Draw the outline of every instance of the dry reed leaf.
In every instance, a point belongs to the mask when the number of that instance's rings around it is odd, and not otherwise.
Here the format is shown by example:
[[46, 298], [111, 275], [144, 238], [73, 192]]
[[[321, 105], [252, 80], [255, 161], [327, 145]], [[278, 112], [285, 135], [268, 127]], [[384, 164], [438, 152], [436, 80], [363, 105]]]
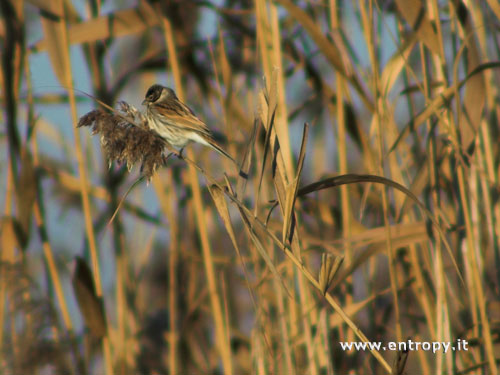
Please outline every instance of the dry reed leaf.
[[94, 279], [91, 271], [85, 260], [80, 257], [75, 258], [76, 265], [74, 273], [72, 278], [72, 282], [76, 298], [85, 323], [94, 337], [100, 338], [105, 336], [107, 331], [104, 307], [102, 299], [97, 296], [94, 283]]
[[[425, 221], [418, 221], [420, 222], [408, 223], [403, 223], [390, 225], [390, 238], [394, 248], [406, 247], [406, 246], [425, 241], [429, 239], [427, 233]], [[366, 229], [361, 232], [351, 235], [350, 240], [354, 247], [361, 247], [369, 245], [382, 246], [387, 245], [387, 227], [381, 227]]]
[[344, 104], [344, 108], [346, 125], [346, 129], [349, 134], [359, 147], [361, 151], [360, 152], [363, 159], [363, 163], [367, 171], [375, 171], [375, 164], [374, 164], [377, 159], [371, 143], [368, 136], [363, 128], [359, 119], [357, 118], [358, 114], [357, 115], [352, 103], [346, 101]]
[[[260, 119], [266, 130], [266, 136], [264, 144], [264, 150], [263, 159], [260, 171], [259, 183], [255, 200], [257, 204], [255, 208], [257, 210], [264, 173], [265, 167], [271, 144], [271, 139], [276, 111], [277, 102], [276, 93], [276, 78], [274, 74], [273, 74], [271, 82], [271, 89], [269, 95], [266, 85], [264, 88], [259, 94], [260, 103], [259, 110]], [[276, 167], [273, 162], [273, 174], [275, 173], [274, 168]]]
[[295, 217], [293, 211], [296, 195], [296, 190], [294, 182], [291, 182], [285, 189], [285, 202], [283, 215], [282, 234], [282, 243], [286, 243], [292, 222], [295, 221]]
[[232, 224], [224, 194], [219, 187], [215, 185], [210, 185], [209, 190], [215, 204], [217, 210], [222, 219], [227, 231], [233, 245], [238, 253], [239, 255], [240, 252]]
[[401, 132], [391, 148], [390, 148], [389, 152], [391, 152], [396, 148], [400, 141], [401, 141], [409, 135], [411, 129], [415, 130], [425, 121], [430, 117], [438, 112], [443, 106], [447, 105], [449, 101], [455, 94], [457, 89], [457, 85], [444, 89], [436, 98], [434, 98], [431, 102], [427, 103], [426, 107], [419, 113], [411, 119]]
[[[314, 275], [311, 274], [301, 259], [297, 258], [285, 244], [281, 243], [279, 239], [260, 221], [249, 212], [247, 208], [243, 205], [231, 195], [227, 196], [236, 204], [242, 214], [242, 218], [245, 225], [249, 230], [250, 237], [256, 246], [259, 252], [264, 258], [268, 264], [272, 266], [271, 270], [274, 270], [275, 268], [259, 240], [255, 234], [250, 220], [258, 225], [273, 242], [282, 249], [287, 256], [316, 289], [320, 290], [320, 286]], [[332, 306], [346, 324], [355, 332], [356, 336], [364, 342], [369, 341], [360, 329], [353, 323], [340, 306], [333, 298], [330, 294], [326, 293], [325, 296], [326, 301]], [[390, 367], [380, 354], [375, 350], [371, 348], [370, 352], [386, 369], [390, 370]], [[273, 271], [280, 281], [288, 296], [293, 298], [282, 279], [277, 272]], [[299, 245], [296, 244], [298, 236], [294, 236], [294, 242], [291, 247]]]
[[[380, 228], [375, 228], [374, 230], [380, 238], [373, 241], [365, 240], [363, 242], [353, 243], [353, 247], [362, 247], [361, 251], [357, 252], [355, 257], [343, 270], [337, 277], [331, 287], [334, 288], [349, 277], [373, 256], [386, 253], [387, 245], [387, 238], [383, 231], [387, 230], [384, 226]], [[392, 237], [392, 229], [391, 232], [391, 242], [394, 248], [401, 248], [416, 244], [425, 241], [429, 239], [427, 235], [425, 225], [422, 223], [421, 228], [417, 228], [417, 233], [411, 233], [411, 225], [407, 228], [406, 233]], [[367, 230], [367, 234], [371, 234], [371, 230]], [[368, 247], [365, 245], [370, 244]]]
[[[73, 175], [62, 170], [62, 168], [58, 168], [47, 163], [42, 166], [43, 170], [51, 176], [60, 186], [66, 190], [78, 193], [80, 190], [80, 182], [79, 178]], [[108, 202], [111, 200], [109, 190], [102, 186], [89, 184], [88, 187], [89, 194], [98, 199]]]
[[398, 145], [398, 144], [410, 134], [411, 129], [415, 130], [425, 121], [430, 117], [438, 112], [441, 107], [447, 105], [450, 100], [457, 94], [459, 89], [463, 87], [468, 81], [478, 74], [482, 73], [485, 69], [491, 69], [500, 67], [500, 63], [496, 62], [482, 63], [472, 71], [468, 73], [467, 77], [452, 86], [447, 88], [440, 92], [440, 94], [430, 102], [429, 102], [423, 110], [411, 119], [401, 132], [397, 139], [388, 152], [392, 152]]
[[[68, 22], [72, 23], [77, 22], [80, 20], [80, 16], [73, 4], [75, 2], [72, 0], [63, 0], [63, 6]], [[47, 1], [53, 1], [51, 0], [44, 0]]]
[[[484, 75], [483, 72], [472, 76], [467, 83], [463, 99], [464, 111], [460, 111], [460, 118], [459, 127], [461, 136], [462, 146], [466, 150], [474, 139], [481, 122], [482, 113], [485, 105], [486, 95]], [[464, 42], [467, 47], [466, 57], [467, 61], [467, 74], [469, 74], [480, 66], [481, 60], [478, 43], [475, 36], [475, 32], [470, 15], [466, 14], [464, 27], [465, 31], [465, 35]]]
[[[267, 103], [262, 99], [264, 95], [260, 95], [262, 103], [262, 108], [268, 111], [264, 110], [260, 113], [267, 118], [265, 120], [267, 135], [265, 149], [271, 151], [273, 156], [271, 170], [275, 191], [280, 207], [282, 216], [285, 214], [286, 194], [286, 187], [289, 182], [287, 177], [285, 165], [282, 154], [278, 135], [275, 129], [274, 123], [278, 98], [277, 92], [278, 88], [278, 69], [273, 69], [271, 78], [269, 95], [267, 98]], [[290, 236], [291, 247], [294, 255], [299, 260], [301, 251], [298, 235]], [[262, 174], [265, 166], [265, 158], [262, 164]], [[281, 242], [281, 245], [286, 246], [286, 243]], [[257, 212], [257, 205], [255, 205], [255, 212]], [[259, 192], [260, 190], [261, 182], [260, 180], [259, 185]]]
[[344, 259], [344, 257], [339, 257], [329, 253], [322, 253], [321, 269], [320, 267], [319, 282], [320, 288], [323, 294], [326, 294], [334, 278]]
[[50, 15], [55, 17], [59, 17], [63, 15], [60, 14], [54, 14], [52, 8], [51, 3], [53, 3], [53, 1], [47, 0], [27, 0], [26, 2], [37, 8], [42, 12]]
[[[272, 152], [272, 165], [271, 169], [275, 191], [283, 213], [284, 209], [286, 193], [285, 189], [289, 182], [288, 182], [281, 150], [278, 134], [276, 131], [275, 120], [278, 102], [278, 69], [273, 69], [270, 85], [270, 90], [267, 98], [268, 102], [265, 125], [267, 133], [265, 150], [268, 150]], [[262, 168], [265, 167], [265, 156]]]
[[399, 11], [415, 32], [420, 41], [432, 52], [438, 55], [442, 58], [440, 45], [437, 33], [432, 23], [428, 17], [424, 4], [421, 0], [414, 0], [410, 1], [402, 0], [396, 0], [396, 4]]
[[[371, 252], [367, 259], [372, 255], [382, 250], [387, 243], [387, 231], [386, 227], [367, 228], [361, 225], [360, 223], [353, 219], [351, 224], [355, 229], [353, 230], [349, 241], [353, 250], [360, 248], [364, 248], [371, 245], [370, 249], [364, 249], [363, 252]], [[429, 240], [425, 222], [420, 221], [413, 223], [406, 223], [394, 224], [390, 226], [390, 238], [394, 248], [401, 248]], [[339, 254], [344, 250], [341, 250], [339, 244], [344, 244], [347, 240], [343, 239], [321, 238], [317, 234], [301, 233], [301, 238], [311, 246], [326, 248], [330, 253]], [[268, 227], [273, 230], [280, 230], [280, 223], [270, 222]]]
[[[265, 248], [262, 244], [255, 231], [255, 229], [252, 223], [253, 221], [253, 217], [251, 213], [247, 211], [245, 207], [240, 203], [234, 200], [232, 201], [236, 203], [240, 213], [240, 215], [250, 237], [257, 250], [265, 262], [271, 272], [280, 282], [287, 294], [290, 295], [283, 279], [280, 275], [268, 253], [266, 252]], [[261, 227], [261, 230], [265, 231], [271, 238], [276, 238], [266, 227]]]
[[[379, 296], [388, 292], [390, 290], [388, 289], [378, 293], [374, 293], [367, 298], [365, 300], [353, 303], [343, 306], [343, 310], [349, 317], [353, 317], [371, 303]], [[339, 314], [335, 314], [330, 317], [329, 323], [329, 328], [334, 329], [346, 323]]]
[[278, 89], [278, 85], [277, 78], [278, 72], [276, 68], [272, 70], [271, 82], [269, 83], [269, 87], [266, 87], [266, 94], [267, 104], [266, 119], [265, 124], [266, 130], [270, 130], [271, 125], [274, 121], [276, 115], [276, 111], [278, 103], [278, 95], [277, 93]]
[[223, 34], [220, 26], [218, 32], [219, 37], [218, 52], [220, 69], [222, 74], [223, 82], [226, 89], [227, 100], [230, 100], [231, 96], [232, 86], [232, 81], [233, 83], [232, 76], [231, 67], [227, 57], [224, 40]]
[[292, 227], [295, 223], [294, 214], [293, 210], [295, 205], [301, 175], [305, 158], [306, 147], [308, 136], [308, 125], [306, 122], [303, 129], [303, 134], [300, 151], [296, 175], [294, 179], [286, 188], [286, 198], [283, 216], [284, 217], [282, 233], [282, 242], [285, 243], [291, 231], [293, 232]]
[[[69, 43], [74, 44], [88, 43], [90, 42], [139, 33], [149, 28], [160, 24], [161, 19], [158, 12], [146, 2], [141, 2], [139, 6], [130, 9], [120, 10], [110, 14], [91, 19], [85, 22], [77, 24], [72, 24], [68, 31]], [[38, 51], [42, 51], [46, 49], [50, 52], [51, 46], [51, 39], [47, 37], [35, 44], [33, 48]]]
[[[51, 0], [27, 0], [27, 2], [37, 8], [43, 13], [45, 13], [52, 17], [58, 18], [63, 14], [54, 14], [50, 5], [55, 1]], [[66, 16], [68, 20], [72, 21], [76, 21], [79, 19], [79, 15], [75, 8], [74, 8], [73, 4], [71, 0], [63, 0], [63, 7]]]
[[393, 55], [384, 68], [380, 80], [381, 89], [384, 96], [391, 90], [399, 75], [405, 66], [408, 62], [408, 58], [415, 44], [416, 40], [414, 37], [410, 37], [398, 51]]
[[243, 155], [243, 159], [241, 160], [239, 173], [237, 177], [236, 192], [236, 197], [242, 197], [246, 189], [247, 183], [249, 179], [249, 173], [252, 161], [252, 156], [255, 145], [258, 130], [259, 122], [255, 117], [253, 130], [250, 138], [245, 148], [245, 151]]
[[[331, 288], [335, 288], [349, 277], [365, 263], [371, 258], [376, 255], [381, 254], [386, 254], [387, 244], [387, 239], [375, 242], [373, 245], [366, 247], [366, 245], [362, 245], [363, 249], [357, 253], [355, 258], [351, 262], [350, 264], [347, 264], [339, 274], [333, 283], [332, 282]], [[412, 244], [426, 240], [428, 238], [417, 238], [417, 236], [413, 236], [410, 240], [406, 239], [402, 239], [396, 240], [392, 243], [395, 248], [399, 248], [408, 246]]]
[[[417, 221], [419, 222], [392, 224], [390, 228], [391, 241], [395, 244], [394, 247], [404, 247], [416, 243], [428, 240], [425, 221]], [[353, 218], [350, 225], [354, 228], [349, 239], [353, 247], [364, 247], [368, 245], [373, 245], [386, 244], [387, 240], [387, 227], [367, 228]], [[333, 247], [346, 241], [345, 239], [341, 239], [333, 238], [333, 234], [328, 233], [329, 238], [322, 238], [317, 234], [306, 233], [301, 232], [301, 238], [311, 246], [329, 248], [335, 254], [337, 250]], [[272, 230], [279, 231], [281, 228], [281, 223], [274, 221], [270, 221], [267, 226]]]
[[[428, 184], [428, 175], [429, 169], [427, 157], [426, 156], [425, 160], [421, 160], [422, 165], [418, 170], [410, 185], [409, 190], [413, 192], [417, 196], [419, 196]], [[403, 216], [409, 210], [410, 206], [410, 201], [407, 197], [399, 209], [398, 209], [396, 213], [396, 220]]]
[[50, 13], [41, 12], [41, 22], [44, 33], [45, 46], [48, 52], [49, 56], [54, 72], [62, 86], [69, 86], [67, 80], [70, 75], [68, 73], [70, 69], [69, 63], [65, 56], [66, 50], [68, 47], [64, 38], [66, 33], [65, 26], [63, 21], [64, 13], [61, 0], [56, 0], [52, 1], [46, 2], [46, 6], [49, 10]]
[[409, 352], [408, 348], [404, 350], [399, 350], [395, 359], [392, 369], [392, 374], [395, 375], [403, 375], [407, 373], [403, 370], [405, 369], [409, 353]]
[[413, 200], [424, 214], [432, 223], [438, 232], [441, 239], [453, 263], [455, 270], [463, 283], [463, 278], [457, 263], [450, 246], [447, 240], [444, 232], [439, 224], [433, 215], [417, 197], [413, 193], [403, 186], [396, 182], [380, 176], [370, 175], [345, 174], [340, 176], [333, 177], [318, 181], [309, 185], [303, 187], [299, 189], [298, 196], [306, 195], [312, 192], [345, 184], [368, 182], [383, 184], [398, 190], [406, 195]]
[[250, 212], [246, 206], [241, 203], [234, 195], [234, 193], [231, 189], [230, 191], [225, 192], [226, 196], [235, 204], [239, 211], [242, 220], [249, 235], [257, 250], [264, 260], [269, 268], [272, 274], [279, 280], [287, 294], [290, 295], [283, 279], [280, 275], [269, 255], [266, 251], [255, 231], [257, 227], [276, 243], [281, 249], [285, 248], [285, 245], [281, 243], [277, 237], [261, 222]]
[[13, 250], [15, 247], [19, 247], [20, 243], [19, 238], [19, 229], [15, 229], [19, 226], [13, 218], [4, 216], [4, 217], [0, 219], [0, 242], [3, 256], [2, 257], [3, 262], [7, 261], [6, 257], [10, 254], [14, 254]]
[[500, 20], [500, 3], [497, 1], [499, 0], [487, 0], [487, 2], [490, 7], [493, 11], [496, 17]]

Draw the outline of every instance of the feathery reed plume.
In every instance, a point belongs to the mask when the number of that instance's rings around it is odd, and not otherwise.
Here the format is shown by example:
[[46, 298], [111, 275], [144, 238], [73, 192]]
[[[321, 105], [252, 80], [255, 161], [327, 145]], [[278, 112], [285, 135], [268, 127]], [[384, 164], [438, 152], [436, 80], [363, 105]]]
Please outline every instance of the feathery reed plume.
[[113, 160], [121, 163], [125, 162], [129, 171], [135, 163], [141, 162], [141, 171], [144, 177], [150, 180], [158, 167], [165, 164], [166, 160], [164, 153], [168, 147], [167, 143], [153, 131], [148, 128], [146, 120], [141, 112], [134, 107], [123, 101], [119, 102], [119, 111], [111, 113], [100, 109], [89, 112], [80, 118], [77, 127], [88, 126], [92, 126], [92, 135], [100, 134], [100, 142], [107, 157], [110, 164]]

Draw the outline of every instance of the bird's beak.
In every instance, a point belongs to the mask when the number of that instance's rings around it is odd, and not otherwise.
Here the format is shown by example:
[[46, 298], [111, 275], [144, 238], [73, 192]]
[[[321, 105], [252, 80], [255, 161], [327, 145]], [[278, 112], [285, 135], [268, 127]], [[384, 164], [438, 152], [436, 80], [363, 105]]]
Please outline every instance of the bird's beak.
[[148, 100], [146, 99], [144, 99], [141, 104], [144, 105], [146, 105], [148, 102]]

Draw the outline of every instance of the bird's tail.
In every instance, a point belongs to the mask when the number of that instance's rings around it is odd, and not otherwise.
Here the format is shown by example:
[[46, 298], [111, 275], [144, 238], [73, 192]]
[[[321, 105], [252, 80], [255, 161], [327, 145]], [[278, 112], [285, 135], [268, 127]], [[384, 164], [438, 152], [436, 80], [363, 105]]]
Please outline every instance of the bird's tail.
[[234, 159], [223, 149], [219, 146], [217, 142], [210, 136], [206, 135], [201, 135], [197, 133], [195, 133], [191, 135], [190, 140], [200, 143], [212, 148], [213, 149], [233, 162], [236, 167], [238, 167], [238, 165]]
[[208, 145], [209, 146], [222, 155], [229, 159], [237, 166], [237, 164], [235, 160], [224, 150], [213, 140], [211, 139], [207, 141]]

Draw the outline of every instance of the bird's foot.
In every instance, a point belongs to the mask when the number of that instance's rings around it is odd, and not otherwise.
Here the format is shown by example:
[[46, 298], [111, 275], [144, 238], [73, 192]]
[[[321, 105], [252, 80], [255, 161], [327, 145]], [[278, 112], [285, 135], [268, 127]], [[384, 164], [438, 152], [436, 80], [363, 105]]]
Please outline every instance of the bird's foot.
[[179, 152], [177, 156], [178, 156], [179, 159], [184, 160], [183, 151], [184, 151], [184, 147], [182, 147]]

